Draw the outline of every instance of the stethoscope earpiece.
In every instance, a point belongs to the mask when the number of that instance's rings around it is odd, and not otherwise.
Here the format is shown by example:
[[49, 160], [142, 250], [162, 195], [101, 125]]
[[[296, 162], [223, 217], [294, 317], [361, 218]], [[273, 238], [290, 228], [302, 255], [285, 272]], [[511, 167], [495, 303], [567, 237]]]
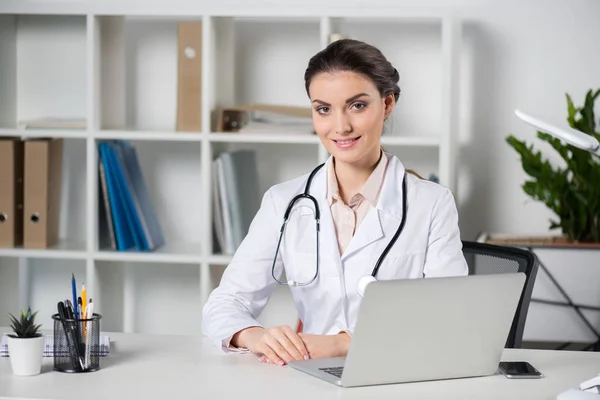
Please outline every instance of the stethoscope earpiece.
[[369, 284], [377, 281], [377, 279], [371, 275], [366, 275], [361, 277], [360, 277], [357, 283], [357, 290], [358, 294], [362, 297], [364, 297], [364, 295], [366, 288]]

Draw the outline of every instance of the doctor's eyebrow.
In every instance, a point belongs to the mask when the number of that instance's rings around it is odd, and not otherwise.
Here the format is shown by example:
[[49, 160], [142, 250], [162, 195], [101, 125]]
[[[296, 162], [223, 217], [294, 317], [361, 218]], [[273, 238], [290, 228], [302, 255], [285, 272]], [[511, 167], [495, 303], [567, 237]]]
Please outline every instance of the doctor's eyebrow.
[[[349, 98], [345, 101], [346, 104], [350, 103], [355, 100], [363, 96], [365, 96], [369, 97], [370, 96], [366, 93], [360, 93], [358, 94], [353, 96]], [[313, 103], [317, 102], [325, 106], [330, 106], [332, 105], [328, 103], [318, 99], [316, 99], [311, 102]]]

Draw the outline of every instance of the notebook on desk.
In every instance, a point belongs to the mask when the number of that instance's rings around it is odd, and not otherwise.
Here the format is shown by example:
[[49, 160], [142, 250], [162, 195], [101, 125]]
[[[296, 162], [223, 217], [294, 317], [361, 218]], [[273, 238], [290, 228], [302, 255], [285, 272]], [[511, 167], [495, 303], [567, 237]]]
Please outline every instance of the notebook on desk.
[[[43, 357], [54, 357], [54, 339], [53, 335], [44, 335], [44, 348]], [[102, 336], [101, 334], [99, 342], [100, 346], [99, 351], [99, 356], [102, 357], [108, 356], [110, 352], [110, 337], [106, 335]], [[3, 335], [0, 341], [0, 357], [9, 357], [8, 348], [8, 339], [6, 335]]]

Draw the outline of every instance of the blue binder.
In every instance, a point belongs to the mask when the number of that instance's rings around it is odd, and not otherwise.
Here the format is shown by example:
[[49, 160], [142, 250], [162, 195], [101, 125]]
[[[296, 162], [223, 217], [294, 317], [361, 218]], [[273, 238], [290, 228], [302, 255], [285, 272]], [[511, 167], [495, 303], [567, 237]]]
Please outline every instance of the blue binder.
[[107, 143], [99, 143], [99, 149], [100, 157], [104, 166], [106, 179], [108, 190], [108, 196], [113, 216], [113, 220], [118, 251], [123, 251], [131, 249], [134, 245], [133, 239], [125, 213], [124, 205], [118, 193], [119, 189], [113, 171], [113, 164], [109, 155], [110, 149]]
[[152, 250], [164, 244], [164, 238], [161, 227], [148, 193], [138, 159], [136, 149], [127, 141], [120, 141], [119, 145], [125, 169], [127, 172], [126, 176], [128, 184], [132, 191], [132, 199], [139, 221], [141, 231], [148, 249]]
[[164, 244], [162, 230], [152, 206], [139, 164], [135, 148], [128, 142], [120, 140], [100, 143], [100, 148], [107, 175], [107, 184], [110, 176], [109, 195], [111, 207], [113, 203], [119, 206], [113, 213], [113, 219], [117, 219], [119, 223], [115, 223], [115, 231], [120, 231], [123, 244], [118, 246], [118, 250], [124, 250], [134, 247], [140, 251], [150, 251]]
[[143, 235], [140, 220], [135, 208], [132, 192], [124, 168], [122, 158], [120, 157], [119, 142], [112, 142], [107, 144], [107, 152], [112, 168], [112, 173], [116, 183], [117, 189], [117, 195], [120, 199], [125, 210], [124, 214], [136, 248], [140, 251], [147, 251], [148, 247]]

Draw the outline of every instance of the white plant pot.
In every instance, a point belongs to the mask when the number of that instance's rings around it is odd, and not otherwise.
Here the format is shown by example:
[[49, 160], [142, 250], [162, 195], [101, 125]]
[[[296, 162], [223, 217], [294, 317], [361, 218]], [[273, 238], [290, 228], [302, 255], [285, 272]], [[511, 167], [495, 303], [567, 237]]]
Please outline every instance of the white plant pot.
[[25, 339], [21, 338], [13, 338], [9, 336], [8, 339], [8, 350], [12, 368], [14, 374], [21, 376], [28, 376], [40, 374], [43, 355], [44, 343], [44, 337], [29, 338]]

